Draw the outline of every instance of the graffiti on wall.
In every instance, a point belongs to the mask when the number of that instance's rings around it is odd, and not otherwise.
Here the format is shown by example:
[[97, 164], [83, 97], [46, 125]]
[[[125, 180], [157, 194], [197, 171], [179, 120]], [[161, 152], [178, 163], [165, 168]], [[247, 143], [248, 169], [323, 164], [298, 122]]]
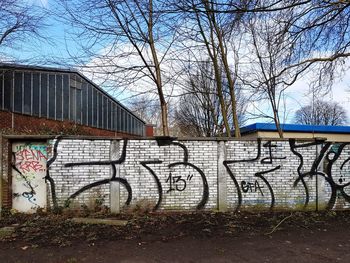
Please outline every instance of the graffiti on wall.
[[45, 144], [25, 143], [17, 143], [12, 145], [12, 162], [11, 164], [13, 172], [12, 185], [12, 199], [13, 207], [19, 211], [35, 210], [35, 209], [46, 206], [46, 185], [43, 178], [46, 173], [47, 151], [47, 147]]
[[[339, 178], [337, 182], [333, 173], [334, 167], [346, 146], [350, 145], [350, 143], [343, 143], [331, 146], [333, 145], [328, 142], [318, 141], [310, 143], [305, 143], [297, 144], [295, 140], [291, 139], [289, 141], [292, 153], [299, 157], [300, 163], [297, 170], [298, 176], [294, 183], [294, 187], [300, 183], [304, 186], [306, 197], [304, 207], [307, 207], [309, 200], [309, 191], [304, 179], [309, 177], [310, 178], [317, 176], [324, 178], [327, 183], [328, 183], [331, 190], [331, 195], [326, 208], [331, 209], [334, 207], [338, 194], [350, 203], [350, 195], [346, 193], [345, 188], [350, 185], [350, 182], [346, 182], [345, 176], [345, 171], [349, 171], [349, 167], [350, 157], [344, 160], [340, 160], [340, 171], [338, 175]], [[307, 148], [313, 146], [318, 146], [315, 158], [310, 169], [303, 169], [304, 161], [303, 155], [297, 150], [300, 149]], [[320, 167], [321, 161], [324, 161], [324, 167]]]
[[[117, 172], [117, 168], [116, 165], [123, 164], [125, 161], [127, 153], [127, 147], [128, 139], [123, 139], [123, 147], [121, 156], [117, 160], [103, 161], [79, 162], [66, 163], [64, 167], [85, 166], [101, 166], [106, 165], [112, 167], [112, 174], [111, 178], [99, 180], [84, 186], [73, 194], [69, 196], [65, 203], [68, 204], [73, 199], [82, 193], [88, 190], [101, 185], [108, 184], [113, 181], [119, 182], [126, 188], [128, 195], [125, 205], [129, 205], [132, 199], [132, 189], [127, 179], [116, 176]], [[203, 193], [202, 198], [197, 207], [197, 209], [203, 209], [208, 200], [209, 196], [209, 187], [205, 176], [202, 170], [188, 161], [188, 151], [185, 145], [172, 141], [175, 139], [168, 137], [170, 138], [160, 138], [156, 141], [159, 147], [173, 145], [179, 147], [183, 150], [183, 161], [171, 163], [168, 165], [168, 169], [180, 166], [190, 167], [199, 173], [203, 183]], [[163, 189], [161, 181], [154, 170], [149, 166], [155, 164], [161, 164], [164, 162], [160, 160], [151, 160], [149, 161], [141, 161], [140, 164], [151, 174], [154, 179], [158, 189], [158, 200], [153, 209], [157, 210], [161, 204], [163, 197]], [[190, 182], [194, 175], [190, 174], [185, 179], [180, 176], [174, 176], [170, 173], [165, 183], [169, 183], [169, 188], [165, 193], [169, 193], [173, 191], [177, 191], [181, 192], [185, 190], [188, 183]], [[45, 178], [50, 184], [52, 199], [55, 208], [58, 208], [58, 204], [57, 199], [54, 179], [50, 175], [50, 167], [56, 159], [58, 154], [57, 150], [60, 140], [59, 136], [55, 142], [53, 149], [53, 156], [47, 163], [47, 172]]]
[[[345, 189], [350, 185], [350, 152], [345, 150], [349, 148], [350, 143], [333, 144], [322, 141], [307, 142], [301, 143], [291, 139], [285, 146], [289, 147], [290, 155], [294, 157], [295, 171], [290, 176], [294, 177], [290, 187], [300, 187], [304, 193], [304, 208], [308, 207], [310, 200], [310, 187], [307, 180], [317, 177], [322, 177], [325, 181], [330, 190], [330, 197], [327, 201], [327, 209], [332, 209], [336, 202], [337, 198], [341, 197], [350, 203], [350, 196]], [[244, 200], [253, 194], [268, 202], [270, 210], [274, 208], [276, 203], [276, 185], [270, 180], [283, 171], [282, 167], [289, 162], [283, 151], [279, 151], [276, 142], [270, 141], [262, 142], [259, 138], [254, 145], [255, 149], [251, 157], [235, 158], [229, 158], [222, 163], [226, 170], [228, 178], [233, 182], [237, 200], [236, 210], [240, 209]], [[181, 153], [181, 161], [168, 163], [167, 167], [170, 171], [164, 178], [164, 174], [157, 174], [155, 167], [162, 165], [166, 161], [159, 159], [152, 159], [141, 161], [135, 160], [136, 165], [140, 165], [151, 175], [158, 193], [158, 198], [153, 208], [156, 211], [162, 204], [165, 195], [175, 193], [181, 194], [198, 178], [201, 185], [201, 197], [196, 205], [196, 209], [203, 209], [208, 202], [209, 196], [209, 185], [205, 174], [200, 166], [189, 162], [189, 152], [185, 144], [176, 141], [169, 137], [156, 138], [157, 147], [177, 147]], [[128, 140], [124, 139], [121, 155], [114, 160], [81, 162], [69, 162], [64, 164], [65, 167], [104, 166], [110, 167], [112, 172], [110, 177], [91, 182], [77, 190], [68, 197], [67, 204], [73, 199], [90, 189], [115, 181], [120, 183], [127, 191], [127, 197], [125, 205], [129, 205], [132, 201], [133, 193], [132, 188], [128, 180], [128, 174], [123, 174], [123, 178], [117, 175], [117, 167], [124, 164], [128, 153]], [[51, 166], [59, 156], [58, 148], [61, 138], [57, 138], [53, 147], [52, 157], [47, 162], [46, 168], [40, 167], [40, 163], [33, 163], [42, 157], [38, 152], [28, 150], [19, 152], [15, 158], [18, 162], [15, 169], [21, 168], [21, 172], [31, 170], [44, 171], [46, 174], [45, 179], [49, 182], [54, 207], [58, 207], [55, 182], [49, 171]], [[23, 195], [33, 199], [36, 185], [27, 185], [29, 190]], [[251, 163], [253, 174], [240, 174], [245, 168], [244, 163]], [[182, 174], [178, 175], [171, 171], [175, 168], [181, 169]], [[32, 159], [32, 163], [19, 162], [22, 159]], [[313, 154], [304, 156], [305, 151]], [[191, 172], [185, 169], [190, 168]]]
[[242, 182], [241, 180], [241, 187], [243, 192], [246, 193], [250, 192], [251, 193], [256, 192], [260, 192], [261, 195], [264, 196], [263, 190], [264, 186], [260, 186], [260, 185], [258, 181], [259, 180], [255, 180], [253, 184], [253, 182], [247, 182], [243, 180]]
[[[163, 138], [158, 138], [157, 143], [159, 147], [172, 145], [180, 147], [183, 151], [183, 161], [179, 162], [170, 163], [168, 166], [169, 169], [174, 168], [179, 166], [190, 167], [197, 171], [199, 173], [202, 180], [203, 188], [202, 199], [197, 205], [197, 209], [203, 209], [208, 200], [209, 196], [209, 188], [206, 177], [202, 170], [198, 167], [188, 161], [188, 150], [186, 146], [178, 142], [173, 142], [174, 138], [168, 137]], [[180, 176], [172, 176], [170, 172], [168, 179], [167, 177], [166, 183], [169, 183], [169, 188], [166, 193], [176, 190], [181, 192], [186, 189], [187, 183], [191, 181], [193, 175], [188, 175], [186, 179], [185, 179]], [[143, 161], [139, 163], [149, 171], [149, 172], [154, 178], [157, 184], [159, 196], [158, 201], [154, 208], [154, 211], [158, 209], [162, 201], [163, 196], [163, 192], [162, 185], [158, 177], [155, 172], [149, 165], [156, 164], [160, 164], [164, 163], [160, 160], [152, 161]]]
[[193, 174], [189, 174], [186, 179], [185, 177], [184, 179], [181, 175], [179, 176], [173, 176], [171, 172], [170, 173], [168, 177], [165, 182], [168, 183], [169, 183], [169, 187], [167, 191], [166, 192], [168, 193], [172, 191], [177, 191], [181, 192], [185, 190], [187, 185], [187, 182], [190, 182], [193, 176]]
[[[108, 184], [113, 181], [119, 182], [125, 187], [128, 192], [128, 197], [126, 202], [126, 206], [130, 204], [132, 197], [132, 190], [129, 184], [126, 179], [117, 176], [117, 170], [116, 165], [123, 163], [125, 161], [126, 155], [127, 140], [125, 139], [123, 144], [123, 148], [121, 156], [117, 160], [103, 161], [82, 162], [70, 163], [65, 164], [66, 167], [83, 166], [104, 166], [104, 165], [112, 167], [112, 174], [111, 178], [102, 179], [84, 186], [80, 189], [71, 195], [69, 197], [66, 201], [66, 204], [69, 204], [69, 202], [80, 194], [88, 190], [101, 185]], [[54, 179], [50, 175], [50, 167], [56, 159], [58, 155], [57, 149], [61, 138], [57, 136], [53, 149], [53, 155], [51, 159], [47, 163], [47, 172], [45, 178], [50, 184], [51, 193], [54, 207], [57, 210], [58, 206], [55, 183]]]
[[[245, 193], [252, 192], [259, 192], [262, 196], [264, 195], [262, 189], [266, 186], [269, 191], [270, 195], [270, 209], [274, 208], [275, 201], [275, 197], [273, 189], [269, 182], [266, 178], [265, 175], [272, 173], [280, 169], [282, 165], [276, 165], [274, 164], [276, 160], [283, 160], [287, 158], [285, 157], [275, 156], [273, 149], [277, 146], [270, 141], [268, 141], [262, 145], [261, 139], [257, 140], [256, 156], [253, 158], [247, 159], [225, 160], [223, 163], [228, 173], [233, 181], [236, 188], [238, 200], [238, 205], [236, 206], [236, 210], [240, 209], [243, 200], [242, 191]], [[240, 185], [236, 178], [235, 174], [230, 167], [231, 164], [240, 163], [246, 163], [249, 162], [258, 162], [263, 165], [267, 164], [269, 165], [273, 165], [274, 167], [254, 173], [254, 178], [260, 179], [265, 186], [259, 184], [259, 181], [257, 180], [253, 183], [242, 181]], [[262, 156], [262, 147], [267, 148], [268, 152], [267, 156]]]

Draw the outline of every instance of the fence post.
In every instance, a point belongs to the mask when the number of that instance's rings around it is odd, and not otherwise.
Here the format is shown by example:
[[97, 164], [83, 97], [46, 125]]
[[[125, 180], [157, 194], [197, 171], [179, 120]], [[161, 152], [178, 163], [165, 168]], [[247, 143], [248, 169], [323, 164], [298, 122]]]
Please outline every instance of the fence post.
[[[315, 209], [316, 211], [323, 210], [325, 207], [325, 178], [321, 176], [315, 176], [316, 180], [315, 179], [316, 188], [315, 186], [316, 194], [316, 205]], [[318, 167], [316, 167], [316, 172], [318, 171], [325, 172], [324, 169], [324, 158], [323, 158], [320, 163]], [[314, 159], [318, 158], [321, 150], [321, 145], [316, 145], [316, 149], [315, 152], [316, 158]]]
[[[120, 186], [119, 182], [114, 181], [110, 181], [110, 212], [113, 213], [120, 213]], [[119, 141], [115, 140], [111, 140], [110, 149], [110, 160], [115, 160], [119, 158], [119, 150], [120, 144], [119, 146]], [[116, 177], [120, 177], [120, 168], [118, 164], [116, 167]], [[112, 175], [113, 171], [112, 168], [110, 168], [110, 172]]]
[[223, 212], [227, 211], [227, 178], [226, 169], [223, 163], [226, 159], [226, 152], [225, 141], [219, 141], [218, 144], [218, 149], [217, 170], [218, 190], [218, 211]]

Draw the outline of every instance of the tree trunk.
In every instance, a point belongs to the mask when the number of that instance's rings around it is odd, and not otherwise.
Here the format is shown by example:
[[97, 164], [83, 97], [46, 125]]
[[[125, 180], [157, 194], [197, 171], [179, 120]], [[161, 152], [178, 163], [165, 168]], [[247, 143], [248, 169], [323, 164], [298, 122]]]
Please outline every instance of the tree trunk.
[[218, 64], [216, 60], [213, 61], [215, 76], [217, 86], [217, 90], [221, 108], [222, 114], [223, 119], [227, 137], [231, 137], [231, 132], [227, 116], [227, 112], [226, 110], [225, 103], [222, 93], [223, 95], [222, 86], [221, 75], [220, 73]]
[[232, 78], [231, 73], [227, 59], [227, 53], [224, 46], [222, 33], [216, 22], [215, 16], [216, 15], [212, 14], [212, 19], [213, 23], [218, 39], [219, 46], [220, 50], [221, 58], [225, 69], [225, 73], [228, 80], [230, 96], [231, 98], [231, 105], [233, 117], [233, 120], [235, 137], [241, 137], [239, 123], [238, 124], [237, 107], [235, 92], [234, 87], [234, 82]]
[[216, 51], [215, 41], [213, 33], [214, 29], [213, 28], [212, 21], [210, 21], [210, 17], [206, 16], [209, 20], [210, 28], [210, 43], [208, 40], [206, 36], [205, 37], [205, 32], [202, 26], [200, 18], [198, 13], [195, 9], [195, 13], [200, 32], [199, 32], [203, 38], [204, 42], [210, 58], [213, 64], [215, 79], [217, 87], [217, 94], [219, 98], [220, 106], [227, 137], [231, 137], [231, 132], [230, 127], [228, 122], [227, 113], [225, 106], [225, 102], [223, 97], [222, 88], [222, 82], [219, 65], [218, 62], [218, 57]]
[[284, 138], [282, 129], [281, 127], [279, 118], [277, 109], [274, 108], [273, 110], [274, 114], [274, 119], [276, 127], [278, 133], [280, 138]]
[[169, 136], [168, 119], [168, 115], [167, 104], [165, 103], [161, 103], [161, 109], [162, 123], [162, 127], [163, 135], [165, 136]]
[[156, 77], [155, 81], [156, 83], [159, 98], [161, 110], [162, 127], [163, 135], [165, 136], [169, 136], [168, 119], [168, 113], [167, 104], [165, 100], [163, 91], [161, 75], [160, 64], [158, 59], [154, 41], [153, 36], [153, 4], [152, 0], [150, 0], [149, 3], [149, 17], [148, 26], [149, 40], [149, 44], [151, 51], [155, 69]]

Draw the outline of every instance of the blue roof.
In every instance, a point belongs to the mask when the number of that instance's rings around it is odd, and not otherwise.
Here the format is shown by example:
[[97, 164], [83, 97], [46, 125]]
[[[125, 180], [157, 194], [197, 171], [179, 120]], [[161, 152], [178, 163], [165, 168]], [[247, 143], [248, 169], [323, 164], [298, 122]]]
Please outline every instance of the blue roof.
[[[308, 133], [312, 132], [323, 133], [335, 133], [350, 134], [350, 126], [337, 126], [315, 125], [311, 125], [289, 124], [281, 124], [281, 127], [284, 132], [303, 132]], [[242, 134], [244, 134], [251, 133], [259, 131], [277, 131], [276, 126], [274, 123], [256, 123], [243, 127], [240, 129]]]

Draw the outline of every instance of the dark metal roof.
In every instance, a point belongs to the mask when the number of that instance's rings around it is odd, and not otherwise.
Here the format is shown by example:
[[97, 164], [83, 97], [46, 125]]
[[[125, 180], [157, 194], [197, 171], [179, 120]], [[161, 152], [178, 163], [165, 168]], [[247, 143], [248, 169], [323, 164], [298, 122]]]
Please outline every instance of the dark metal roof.
[[68, 68], [60, 68], [48, 67], [32, 65], [27, 65], [12, 63], [0, 63], [0, 67], [3, 68], [15, 69], [28, 70], [34, 70], [51, 72], [70, 73], [75, 73], [80, 75], [84, 78], [86, 78], [85, 76], [78, 71], [72, 68], [66, 69]]
[[[281, 124], [281, 127], [284, 132], [296, 132], [309, 133], [313, 132], [320, 133], [331, 133], [346, 134], [350, 134], [350, 126], [337, 126], [315, 125], [310, 125], [290, 124]], [[247, 134], [259, 131], [277, 131], [276, 126], [274, 123], [255, 123], [250, 125], [243, 127], [240, 129], [242, 134]]]
[[137, 116], [121, 103], [116, 99], [110, 95], [95, 83], [89, 79], [83, 74], [77, 70], [72, 68], [66, 69], [68, 68], [61, 68], [47, 67], [31, 65], [26, 65], [11, 63], [0, 63], [0, 68], [5, 69], [25, 70], [51, 72], [63, 73], [72, 74], [76, 74], [92, 85], [98, 90], [123, 108], [136, 118], [145, 124], [147, 123]]

